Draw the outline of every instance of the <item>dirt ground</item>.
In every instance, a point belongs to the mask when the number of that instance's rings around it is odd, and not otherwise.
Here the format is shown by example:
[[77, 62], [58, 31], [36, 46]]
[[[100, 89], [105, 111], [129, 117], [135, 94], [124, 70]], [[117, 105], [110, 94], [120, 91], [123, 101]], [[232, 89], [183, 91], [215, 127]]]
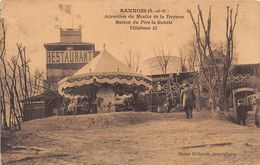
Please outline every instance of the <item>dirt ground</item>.
[[164, 165], [185, 164], [212, 164], [255, 165], [260, 164], [260, 129], [255, 128], [252, 122], [244, 127], [224, 120], [219, 118], [216, 113], [208, 112], [195, 112], [194, 118], [190, 120], [186, 119], [184, 113], [171, 113], [166, 115], [155, 113], [141, 112], [139, 113], [130, 112], [116, 113], [92, 115], [68, 116], [59, 116], [27, 122], [23, 124], [23, 130], [12, 134], [2, 133], [2, 150], [1, 159], [3, 164], [22, 164], [26, 165], [33, 164], [92, 164], [111, 165], [118, 164], [122, 165], [129, 164], [135, 165], [140, 164], [145, 165], [160, 164]]

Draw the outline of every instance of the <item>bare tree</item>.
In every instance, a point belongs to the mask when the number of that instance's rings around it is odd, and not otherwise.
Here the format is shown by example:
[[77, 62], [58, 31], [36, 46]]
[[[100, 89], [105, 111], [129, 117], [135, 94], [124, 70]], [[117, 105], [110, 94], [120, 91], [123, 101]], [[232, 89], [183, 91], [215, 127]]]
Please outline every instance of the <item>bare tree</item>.
[[180, 64], [181, 70], [180, 71], [182, 72], [186, 70], [186, 64], [187, 56], [184, 55], [183, 49], [180, 48], [179, 50], [180, 56]]
[[0, 68], [0, 80], [1, 94], [0, 92], [1, 100], [0, 99], [1, 107], [1, 113], [2, 119], [3, 127], [1, 128], [6, 129], [8, 128], [7, 120], [6, 101], [6, 85], [4, 80], [5, 80], [4, 64], [2, 62], [5, 56], [5, 45], [6, 47], [5, 39], [6, 33], [4, 25], [4, 21], [5, 20], [1, 19], [1, 32], [0, 49]]
[[[11, 62], [7, 61], [9, 67], [10, 72], [9, 70], [10, 75], [8, 74], [7, 74], [9, 77], [9, 82], [11, 83], [7, 83], [9, 96], [10, 100], [10, 110], [9, 123], [14, 122], [13, 125], [16, 126], [15, 124], [17, 123], [18, 124], [18, 128], [21, 129], [21, 124], [20, 118], [22, 110], [19, 98], [19, 95], [17, 89], [17, 79], [16, 75], [17, 73], [18, 59], [17, 57], [13, 57], [12, 59], [11, 57]], [[17, 108], [16, 103], [18, 106], [19, 110], [15, 109]], [[10, 118], [13, 117], [13, 120]]]
[[5, 93], [6, 93], [4, 86], [5, 86], [4, 77], [2, 72], [2, 68], [3, 68], [1, 65], [0, 76], [0, 92], [1, 90], [0, 97], [1, 100], [0, 101], [1, 111], [2, 119], [3, 127], [1, 128], [5, 129], [8, 128], [6, 111], [6, 97]]
[[132, 69], [136, 72], [140, 71], [139, 70], [140, 64], [140, 51], [133, 51], [131, 48], [130, 50], [129, 48], [128, 53], [125, 57], [124, 59], [124, 63], [131, 69]]
[[[187, 10], [191, 18], [194, 28], [196, 34], [196, 38], [198, 50], [200, 67], [201, 72], [209, 90], [210, 96], [213, 100], [213, 104], [219, 103], [218, 104], [221, 110], [224, 110], [226, 107], [226, 102], [227, 98], [226, 93], [227, 80], [229, 75], [229, 71], [231, 67], [234, 55], [234, 41], [233, 41], [237, 18], [238, 12], [238, 4], [234, 16], [233, 13], [233, 9], [227, 6], [226, 27], [226, 45], [225, 58], [224, 62], [223, 67], [219, 67], [216, 62], [214, 55], [212, 46], [211, 31], [211, 7], [210, 7], [207, 21], [207, 25], [205, 22], [202, 11], [198, 5], [198, 10], [197, 20], [196, 22], [191, 10]], [[215, 97], [216, 93], [219, 99], [218, 103]]]
[[188, 67], [191, 72], [195, 72], [196, 65], [198, 61], [198, 51], [197, 44], [195, 40], [191, 40], [188, 44], [186, 48], [188, 52], [187, 53], [187, 59]]
[[[0, 41], [1, 53], [0, 51], [1, 73], [1, 88], [3, 99], [1, 99], [1, 106], [2, 110], [1, 110], [3, 118], [4, 124], [4, 129], [7, 129], [7, 109], [6, 102], [8, 99], [9, 107], [9, 129], [11, 125], [15, 126], [17, 123], [20, 130], [20, 121], [18, 117], [16, 108], [15, 103], [15, 92], [16, 80], [15, 82], [16, 76], [17, 62], [17, 58], [11, 58], [10, 62], [6, 60], [6, 32], [3, 19], [1, 19], [1, 33], [2, 37]], [[10, 72], [7, 71], [12, 71]]]
[[[44, 78], [43, 73], [38, 70], [35, 70], [32, 74], [29, 64], [30, 64], [30, 60], [27, 56], [26, 52], [26, 48], [20, 44], [15, 44], [17, 45], [18, 55], [18, 74], [17, 79], [18, 77], [18, 82], [16, 85], [17, 91], [17, 96], [19, 95], [20, 100], [25, 100], [29, 103], [31, 103], [31, 98], [36, 95], [42, 92], [43, 92], [44, 87], [43, 82]], [[21, 110], [21, 115], [22, 119], [24, 119], [23, 110], [22, 108]], [[21, 106], [20, 104], [19, 107]]]
[[[21, 46], [21, 44], [17, 44], [18, 53], [16, 57], [7, 58], [6, 49], [6, 33], [4, 24], [4, 20], [2, 18], [1, 23], [1, 35], [2, 37], [0, 41], [0, 91], [1, 100], [0, 98], [0, 104], [2, 119], [3, 128], [6, 129], [15, 128], [21, 129], [21, 124], [20, 124], [24, 117], [24, 113], [22, 104], [20, 100], [30, 100], [31, 97], [41, 92], [43, 79], [43, 73], [39, 71], [35, 71], [35, 73], [31, 74], [29, 64], [30, 60], [26, 56], [25, 47]], [[10, 118], [7, 121], [7, 116]], [[9, 115], [6, 114], [9, 112]]]
[[154, 54], [157, 59], [158, 63], [161, 68], [163, 74], [166, 74], [167, 73], [168, 65], [170, 61], [171, 60], [172, 60], [171, 52], [168, 48], [167, 52], [166, 49], [165, 51], [162, 44], [161, 47], [156, 50], [157, 49], [152, 49], [154, 50]]

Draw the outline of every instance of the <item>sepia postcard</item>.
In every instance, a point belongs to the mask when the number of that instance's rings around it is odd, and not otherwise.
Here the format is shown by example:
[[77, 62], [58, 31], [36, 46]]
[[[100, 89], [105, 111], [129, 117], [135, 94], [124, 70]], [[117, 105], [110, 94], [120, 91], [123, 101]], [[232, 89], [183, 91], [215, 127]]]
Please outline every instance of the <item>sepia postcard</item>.
[[260, 165], [260, 21], [260, 1], [225, 0], [199, 1], [188, 0], [184, 1], [174, 0], [30, 0], [0, 0], [0, 98], [1, 120], [1, 164], [12, 165], [48, 164], [121, 165], [182, 165], [190, 164], [200, 165], [204, 164], [215, 165]]

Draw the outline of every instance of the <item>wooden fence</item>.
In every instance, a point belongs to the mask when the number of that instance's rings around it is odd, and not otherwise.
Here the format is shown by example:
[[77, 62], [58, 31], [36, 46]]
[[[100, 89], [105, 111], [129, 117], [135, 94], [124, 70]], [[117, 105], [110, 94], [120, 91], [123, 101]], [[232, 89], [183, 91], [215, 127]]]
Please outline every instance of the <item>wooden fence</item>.
[[[150, 94], [151, 96], [151, 97], [160, 95], [160, 104], [163, 104], [168, 96], [172, 96], [170, 97], [173, 98], [175, 93], [176, 94], [179, 95], [181, 90], [184, 88], [182, 86], [183, 82], [177, 82], [170, 79], [167, 82], [161, 85], [160, 90], [158, 90], [158, 84], [155, 84], [153, 89], [152, 89]], [[238, 75], [236, 76], [232, 75], [228, 78], [227, 83], [231, 90], [235, 89], [237, 85], [241, 85], [242, 84], [246, 85], [250, 83], [258, 82], [259, 84], [259, 78], [255, 77], [257, 76], [246, 74], [248, 75]], [[198, 81], [188, 82], [184, 80], [188, 85], [189, 86], [193, 86], [194, 89], [197, 94], [199, 91], [199, 87], [200, 85], [204, 88], [207, 88], [205, 82], [200, 84], [197, 82]], [[154, 104], [149, 106], [153, 106], [154, 108]], [[151, 98], [150, 98], [151, 100], [153, 99]]]

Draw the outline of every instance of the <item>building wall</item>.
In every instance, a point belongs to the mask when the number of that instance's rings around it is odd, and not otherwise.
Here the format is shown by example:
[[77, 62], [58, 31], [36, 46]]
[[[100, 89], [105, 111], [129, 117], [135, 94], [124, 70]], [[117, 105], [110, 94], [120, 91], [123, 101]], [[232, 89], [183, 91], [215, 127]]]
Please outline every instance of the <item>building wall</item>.
[[68, 28], [70, 29], [60, 29], [60, 38], [61, 42], [66, 43], [81, 43], [82, 41], [82, 34], [81, 29], [74, 29]]
[[35, 119], [47, 117], [45, 115], [46, 106], [44, 101], [35, 101], [33, 102], [29, 102], [29, 103], [27, 102], [23, 104], [24, 110], [24, 121], [27, 121]]
[[46, 75], [45, 88], [53, 90], [57, 90], [57, 82], [68, 76], [71, 76], [88, 63], [93, 59], [96, 54], [95, 49], [95, 45], [91, 43], [86, 43], [81, 41], [81, 33], [80, 29], [61, 29], [60, 33], [60, 37], [61, 41], [56, 43], [48, 43], [44, 44], [46, 52]]

